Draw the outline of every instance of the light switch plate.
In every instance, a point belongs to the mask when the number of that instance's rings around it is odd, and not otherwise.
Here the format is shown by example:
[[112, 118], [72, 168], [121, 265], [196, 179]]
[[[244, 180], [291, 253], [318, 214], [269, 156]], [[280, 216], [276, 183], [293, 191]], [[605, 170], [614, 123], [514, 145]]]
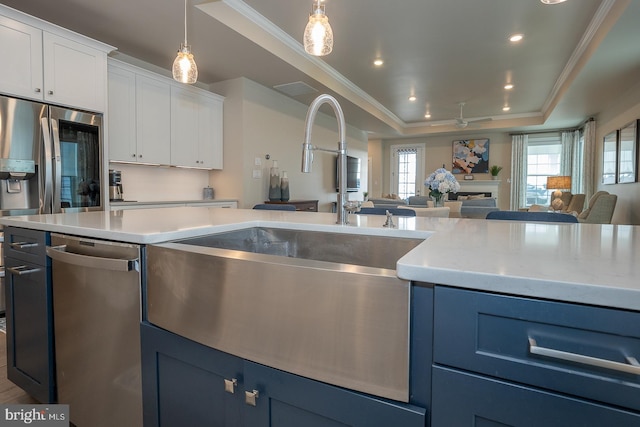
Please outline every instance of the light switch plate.
[[255, 157], [254, 164], [256, 166], [261, 166], [262, 162], [261, 164], [261, 158], [259, 157]]
[[262, 171], [259, 169], [254, 169], [253, 172], [253, 178], [256, 179], [260, 179], [262, 176]]

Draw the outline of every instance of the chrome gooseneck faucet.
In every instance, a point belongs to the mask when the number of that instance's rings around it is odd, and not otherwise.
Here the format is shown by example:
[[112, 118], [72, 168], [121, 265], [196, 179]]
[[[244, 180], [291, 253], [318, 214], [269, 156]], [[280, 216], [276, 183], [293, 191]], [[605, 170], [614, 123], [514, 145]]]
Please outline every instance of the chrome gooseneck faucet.
[[[306, 173], [311, 172], [311, 167], [313, 160], [313, 150], [330, 152], [338, 154], [338, 182], [339, 192], [337, 198], [337, 224], [348, 224], [348, 217], [346, 209], [347, 198], [346, 185], [346, 175], [347, 171], [346, 162], [347, 146], [345, 136], [345, 121], [343, 112], [337, 100], [328, 94], [324, 94], [317, 97], [310, 105], [307, 114], [305, 124], [305, 137], [302, 146], [302, 165], [301, 172]], [[319, 108], [323, 103], [328, 103], [333, 109], [338, 121], [338, 131], [339, 135], [338, 150], [330, 150], [314, 146], [310, 143], [313, 123]]]

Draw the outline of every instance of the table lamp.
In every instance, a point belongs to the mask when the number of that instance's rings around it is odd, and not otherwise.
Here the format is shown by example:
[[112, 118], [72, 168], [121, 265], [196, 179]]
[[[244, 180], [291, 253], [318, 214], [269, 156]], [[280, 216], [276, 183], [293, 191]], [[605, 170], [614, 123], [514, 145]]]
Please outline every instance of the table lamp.
[[571, 190], [571, 176], [549, 176], [547, 179], [547, 190], [555, 190], [552, 194], [551, 206], [554, 211], [559, 211], [563, 209], [564, 203], [561, 198], [562, 194], [562, 190]]

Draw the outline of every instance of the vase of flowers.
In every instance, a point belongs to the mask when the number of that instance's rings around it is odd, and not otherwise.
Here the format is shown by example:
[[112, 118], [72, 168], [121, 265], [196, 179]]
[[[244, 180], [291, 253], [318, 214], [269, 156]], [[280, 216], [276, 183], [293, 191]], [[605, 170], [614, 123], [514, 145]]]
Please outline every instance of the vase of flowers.
[[460, 189], [460, 185], [452, 173], [443, 168], [439, 168], [429, 175], [429, 176], [425, 181], [425, 185], [429, 191], [429, 195], [432, 199], [435, 207], [443, 207], [446, 196], [449, 192], [457, 193]]

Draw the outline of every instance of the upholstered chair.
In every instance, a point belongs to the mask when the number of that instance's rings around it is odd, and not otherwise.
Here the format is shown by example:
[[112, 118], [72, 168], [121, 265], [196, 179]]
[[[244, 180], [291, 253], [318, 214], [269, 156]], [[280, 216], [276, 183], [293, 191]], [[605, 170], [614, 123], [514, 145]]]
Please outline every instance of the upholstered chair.
[[605, 191], [599, 191], [593, 195], [589, 201], [587, 208], [578, 215], [578, 221], [582, 223], [610, 224], [615, 208], [617, 201], [617, 195], [611, 194]]
[[585, 204], [586, 194], [573, 194], [570, 199], [569, 203], [565, 207], [562, 212], [571, 213], [576, 212], [576, 215], [580, 213], [584, 210]]

